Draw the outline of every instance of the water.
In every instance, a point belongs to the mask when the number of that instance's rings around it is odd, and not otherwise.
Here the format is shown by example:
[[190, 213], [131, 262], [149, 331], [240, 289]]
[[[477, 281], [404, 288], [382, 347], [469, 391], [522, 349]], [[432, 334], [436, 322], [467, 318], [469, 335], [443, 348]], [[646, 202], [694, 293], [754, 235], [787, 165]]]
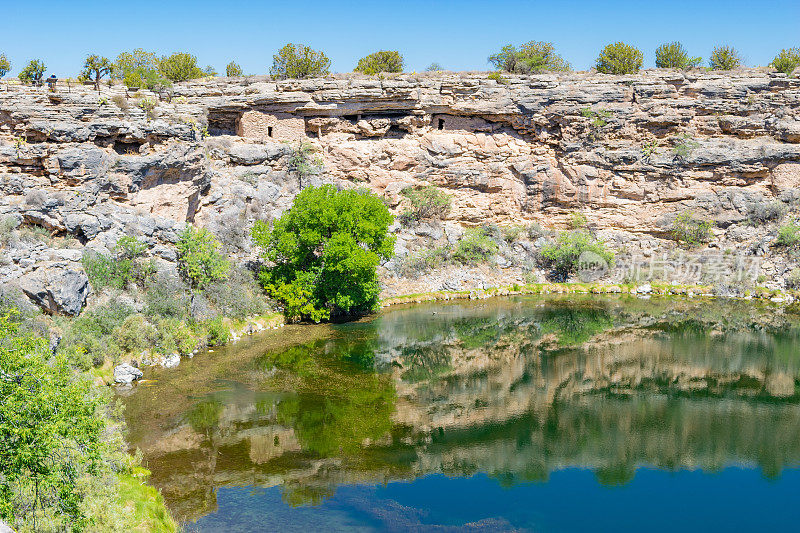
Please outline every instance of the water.
[[140, 449], [172, 511], [192, 531], [613, 531], [646, 528], [650, 531], [796, 528], [800, 514], [795, 504], [800, 482], [800, 323], [792, 313], [764, 304], [725, 301], [581, 297], [514, 297], [473, 302], [427, 304], [385, 311], [373, 319], [333, 326], [291, 326], [223, 350], [202, 354], [174, 369], [154, 371], [125, 401], [131, 445]]

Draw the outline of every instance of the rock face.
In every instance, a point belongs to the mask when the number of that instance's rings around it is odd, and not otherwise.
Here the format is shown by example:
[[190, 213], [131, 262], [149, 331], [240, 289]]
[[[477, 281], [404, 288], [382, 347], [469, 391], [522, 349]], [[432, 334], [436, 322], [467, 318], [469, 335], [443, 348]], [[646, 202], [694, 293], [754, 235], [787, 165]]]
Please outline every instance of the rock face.
[[[324, 171], [306, 178], [303, 186], [328, 181], [342, 187], [365, 186], [384, 197], [395, 213], [406, 208], [402, 188], [433, 184], [451, 193], [453, 204], [445, 219], [426, 231], [398, 226], [398, 255], [412, 255], [460, 234], [465, 226], [538, 224], [552, 228], [567, 228], [573, 211], [584, 212], [593, 230], [619, 251], [645, 255], [674, 251], [674, 243], [665, 238], [676, 215], [687, 210], [716, 223], [714, 247], [754, 255], [771, 255], [776, 224], [753, 224], [753, 213], [773, 203], [790, 208], [800, 196], [800, 80], [764, 70], [746, 69], [726, 73], [652, 70], [629, 76], [576, 73], [512, 76], [502, 85], [480, 73], [401, 75], [380, 79], [352, 75], [310, 80], [271, 81], [262, 77], [177, 84], [171, 101], [161, 101], [149, 116], [136, 104], [143, 95], [127, 96], [120, 87], [104, 88], [100, 95], [82, 86], [54, 95], [38, 88], [14, 87], [0, 95], [0, 216], [77, 240], [67, 249], [27, 242], [3, 247], [0, 284], [32, 275], [42, 280], [41, 267], [65, 254], [69, 269], [78, 270], [82, 249], [108, 250], [122, 234], [135, 234], [150, 244], [152, 255], [174, 262], [173, 242], [186, 222], [207, 226], [245, 258], [249, 254], [247, 229], [255, 219], [273, 219], [289, 206], [301, 183], [289, 163], [299, 140], [315, 145]], [[763, 265], [768, 278], [778, 280], [794, 267], [788, 261], [771, 259]], [[402, 280], [393, 270], [382, 273], [388, 288]], [[416, 286], [428, 290], [442, 288], [443, 281]]]
[[35, 303], [50, 314], [60, 314], [72, 316], [77, 316], [82, 309], [89, 291], [89, 283], [87, 275], [83, 271], [67, 270], [46, 271], [44, 276], [27, 276], [22, 278], [20, 285], [24, 293]]

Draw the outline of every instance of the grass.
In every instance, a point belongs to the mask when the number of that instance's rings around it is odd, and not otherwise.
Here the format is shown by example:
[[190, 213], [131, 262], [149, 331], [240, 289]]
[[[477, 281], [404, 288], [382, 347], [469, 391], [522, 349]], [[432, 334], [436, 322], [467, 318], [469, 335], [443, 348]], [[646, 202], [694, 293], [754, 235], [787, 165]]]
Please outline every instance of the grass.
[[141, 532], [153, 532], [176, 533], [181, 530], [167, 509], [162, 494], [155, 488], [145, 483], [151, 472], [141, 467], [135, 467], [131, 474], [120, 474], [118, 478], [120, 485], [120, 502], [128, 508], [132, 508], [134, 515], [134, 523], [138, 525], [132, 531]]

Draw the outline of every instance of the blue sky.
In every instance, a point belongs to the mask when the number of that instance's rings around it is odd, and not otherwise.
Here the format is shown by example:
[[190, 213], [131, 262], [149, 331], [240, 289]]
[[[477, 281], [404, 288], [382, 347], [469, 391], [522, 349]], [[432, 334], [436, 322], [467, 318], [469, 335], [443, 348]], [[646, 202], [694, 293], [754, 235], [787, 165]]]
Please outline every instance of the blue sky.
[[450, 70], [487, 70], [486, 57], [505, 44], [536, 40], [553, 41], [558, 51], [578, 70], [590, 69], [600, 48], [611, 41], [623, 40], [644, 50], [645, 67], [653, 67], [655, 47], [664, 42], [680, 39], [692, 54], [707, 58], [715, 44], [730, 44], [738, 49], [748, 65], [766, 65], [781, 48], [800, 46], [800, 0], [641, 1], [472, 1], [401, 0], [390, 2], [372, 2], [299, 0], [248, 2], [233, 0], [156, 1], [2, 0], [0, 51], [10, 58], [14, 76], [30, 58], [42, 58], [48, 71], [61, 77], [77, 74], [87, 53], [97, 53], [113, 58], [121, 51], [141, 47], [163, 54], [184, 50], [195, 54], [202, 66], [209, 64], [222, 71], [229, 60], [236, 59], [248, 74], [266, 74], [275, 51], [287, 42], [304, 43], [325, 51], [332, 60], [333, 72], [351, 71], [360, 57], [379, 49], [398, 49], [405, 55], [407, 71], [422, 70], [434, 60]]

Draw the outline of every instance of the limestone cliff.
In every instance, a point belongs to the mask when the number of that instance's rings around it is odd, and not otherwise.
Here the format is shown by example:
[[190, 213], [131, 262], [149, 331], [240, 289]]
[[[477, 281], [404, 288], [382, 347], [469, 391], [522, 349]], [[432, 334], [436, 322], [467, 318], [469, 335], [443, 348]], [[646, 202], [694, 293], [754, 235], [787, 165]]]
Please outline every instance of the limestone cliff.
[[57, 310], [74, 309], [74, 294], [59, 296], [49, 278], [72, 272], [70, 283], [80, 286], [80, 258], [85, 248], [108, 249], [124, 232], [139, 235], [151, 245], [150, 252], [170, 269], [177, 232], [186, 221], [210, 227], [237, 255], [250, 257], [247, 229], [256, 218], [271, 219], [289, 205], [300, 184], [288, 161], [299, 140], [311, 142], [318, 148], [325, 170], [305, 181], [334, 183], [343, 187], [366, 186], [383, 197], [396, 213], [404, 208], [403, 187], [431, 183], [451, 193], [454, 205], [443, 221], [406, 227], [396, 224], [398, 257], [381, 272], [389, 293], [468, 288], [522, 280], [534, 266], [536, 238], [503, 245], [496, 265], [436, 273], [419, 280], [397, 277], [402, 258], [440, 243], [456, 241], [466, 227], [484, 224], [527, 225], [536, 222], [547, 228], [566, 228], [572, 212], [584, 212], [593, 230], [620, 254], [647, 257], [676, 250], [667, 233], [674, 216], [686, 210], [714, 222], [714, 239], [707, 247], [765, 259], [760, 265], [768, 283], [781, 287], [794, 262], [772, 246], [779, 223], [752, 216], [761, 206], [774, 204], [792, 210], [800, 194], [800, 80], [756, 68], [723, 73], [651, 70], [625, 77], [586, 73], [510, 76], [506, 85], [479, 73], [400, 75], [382, 79], [352, 76], [274, 82], [260, 76], [177, 84], [170, 98], [147, 94], [127, 95], [122, 88], [59, 87], [55, 93], [39, 88], [12, 86], [0, 93], [0, 216], [6, 229], [23, 222], [72, 239], [5, 243], [0, 251], [0, 284], [18, 283]]

